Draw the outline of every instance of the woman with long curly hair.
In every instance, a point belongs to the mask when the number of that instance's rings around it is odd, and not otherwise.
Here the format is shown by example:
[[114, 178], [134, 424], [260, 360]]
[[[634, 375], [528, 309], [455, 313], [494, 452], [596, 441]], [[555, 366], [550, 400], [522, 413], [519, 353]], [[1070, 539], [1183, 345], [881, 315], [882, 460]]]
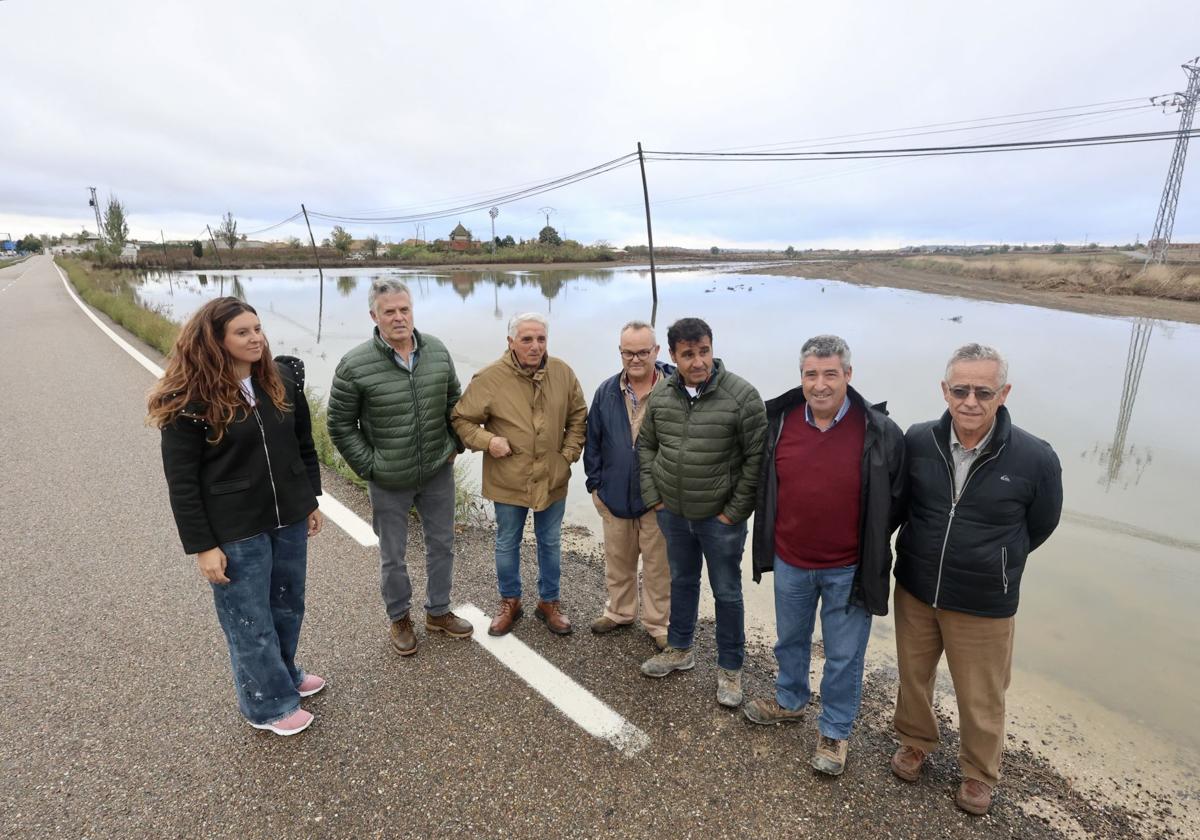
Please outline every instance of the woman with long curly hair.
[[297, 667], [295, 657], [304, 611], [308, 537], [318, 534], [324, 522], [315, 497], [322, 492], [300, 359], [273, 357], [254, 308], [234, 297], [222, 297], [206, 303], [182, 327], [164, 373], [148, 397], [148, 422], [161, 430], [163, 463], [174, 517], [185, 553], [196, 555], [200, 573], [211, 584], [217, 615], [227, 640], [240, 710], [252, 726], [282, 735], [294, 735], [310, 725], [314, 716], [299, 707], [300, 699], [321, 691], [326, 681]]

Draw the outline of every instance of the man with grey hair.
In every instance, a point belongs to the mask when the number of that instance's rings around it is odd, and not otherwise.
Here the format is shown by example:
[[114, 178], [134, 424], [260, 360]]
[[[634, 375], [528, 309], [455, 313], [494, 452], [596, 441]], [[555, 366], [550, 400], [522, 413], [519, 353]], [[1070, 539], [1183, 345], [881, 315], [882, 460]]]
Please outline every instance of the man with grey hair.
[[754, 581], [759, 582], [764, 572], [773, 571], [777, 630], [775, 653], [779, 667], [774, 697], [755, 699], [744, 706], [744, 715], [755, 724], [799, 722], [812, 695], [809, 680], [812, 637], [819, 604], [825, 661], [820, 689], [821, 703], [817, 743], [810, 763], [818, 771], [838, 777], [845, 769], [849, 737], [859, 711], [865, 654], [873, 615], [887, 615], [892, 557], [890, 537], [903, 516], [905, 481], [903, 432], [887, 415], [886, 403], [871, 405], [852, 386], [851, 350], [839, 336], [821, 335], [806, 340], [801, 351], [799, 386], [766, 403], [768, 429], [757, 492], [753, 546]]
[[1005, 735], [1005, 695], [1010, 679], [1015, 620], [1022, 576], [1028, 554], [1044, 543], [1058, 525], [1063, 499], [1060, 462], [1049, 444], [1013, 425], [1005, 404], [1012, 386], [1007, 381], [1007, 363], [995, 349], [975, 343], [958, 348], [949, 360], [941, 387], [948, 409], [939, 420], [916, 424], [905, 433], [910, 493], [907, 520], [897, 541], [895, 616], [899, 685], [894, 723], [901, 745], [890, 762], [894, 774], [907, 781], [917, 781], [928, 754], [938, 746], [939, 732], [932, 702], [938, 662], [945, 652], [955, 691], [960, 721], [959, 765], [963, 776], [955, 803], [968, 814], [986, 814], [998, 781]]
[[507, 634], [521, 615], [520, 543], [527, 515], [533, 510], [537, 548], [539, 600], [534, 614], [555, 634], [564, 635], [572, 632], [570, 621], [560, 607], [561, 526], [572, 463], [579, 459], [584, 447], [587, 406], [577, 377], [564, 361], [548, 355], [548, 320], [538, 312], [516, 315], [509, 323], [506, 353], [474, 376], [451, 414], [454, 429], [467, 447], [484, 452], [482, 493], [494, 502], [496, 522], [495, 556], [501, 604], [488, 632], [494, 636]]
[[337, 367], [329, 396], [328, 427], [332, 440], [351, 468], [367, 482], [381, 554], [381, 591], [389, 619], [391, 644], [397, 653], [404, 657], [416, 653], [417, 643], [410, 616], [412, 589], [405, 560], [410, 510], [415, 506], [422, 525], [426, 549], [425, 629], [458, 638], [470, 638], [473, 626], [450, 611], [453, 562], [455, 488], [452, 461], [462, 448], [450, 425], [450, 413], [461, 393], [452, 358], [440, 340], [414, 328], [412, 296], [405, 283], [384, 277], [373, 282], [368, 295], [370, 315], [376, 326], [373, 337], [347, 353]]
[[652, 325], [636, 320], [628, 322], [619, 333], [619, 347], [622, 369], [598, 386], [589, 411], [584, 462], [588, 488], [603, 522], [607, 600], [605, 612], [591, 623], [592, 633], [605, 634], [631, 625], [639, 614], [638, 559], [642, 559], [641, 611], [642, 626], [662, 651], [667, 645], [671, 581], [665, 541], [653, 510], [642, 499], [636, 443], [649, 395], [656, 383], [672, 374], [675, 367], [657, 361], [659, 348]]

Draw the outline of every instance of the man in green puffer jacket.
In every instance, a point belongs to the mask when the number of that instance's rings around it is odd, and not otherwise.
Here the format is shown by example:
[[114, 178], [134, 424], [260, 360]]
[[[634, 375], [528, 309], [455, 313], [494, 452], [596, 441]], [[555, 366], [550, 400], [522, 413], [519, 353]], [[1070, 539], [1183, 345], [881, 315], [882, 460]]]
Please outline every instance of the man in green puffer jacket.
[[713, 357], [711, 328], [701, 319], [684, 317], [669, 327], [667, 338], [675, 373], [659, 382], [649, 396], [638, 440], [642, 495], [646, 505], [657, 510], [658, 523], [665, 538], [671, 575], [671, 607], [666, 650], [643, 663], [642, 674], [655, 678], [694, 667], [693, 639], [697, 615], [702, 563], [706, 563], [715, 602], [718, 667], [717, 701], [734, 709], [742, 703], [741, 674], [745, 643], [740, 567], [747, 531], [746, 519], [753, 513], [766, 426], [765, 406], [756, 389]]
[[449, 424], [450, 413], [462, 393], [452, 359], [441, 340], [414, 330], [412, 296], [406, 284], [386, 277], [373, 282], [368, 296], [371, 318], [377, 324], [373, 338], [348, 352], [338, 364], [329, 398], [328, 427], [333, 442], [352, 469], [367, 482], [373, 510], [373, 525], [380, 542], [382, 594], [391, 624], [391, 644], [402, 657], [416, 653], [417, 643], [409, 614], [412, 591], [405, 560], [410, 509], [415, 505], [423, 526], [427, 565], [426, 630], [460, 638], [470, 638], [473, 626], [450, 611], [453, 558], [455, 491], [452, 461], [462, 447]]

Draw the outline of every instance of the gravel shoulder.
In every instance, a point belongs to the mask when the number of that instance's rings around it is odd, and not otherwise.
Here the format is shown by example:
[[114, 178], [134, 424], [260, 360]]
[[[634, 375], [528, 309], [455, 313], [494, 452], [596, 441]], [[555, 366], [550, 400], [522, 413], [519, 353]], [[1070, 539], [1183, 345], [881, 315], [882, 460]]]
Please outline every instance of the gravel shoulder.
[[[237, 714], [225, 651], [207, 589], [176, 541], [159, 460], [157, 433], [141, 424], [149, 375], [100, 333], [69, 300], [48, 260], [21, 276], [0, 305], [0, 436], [0, 520], [0, 705], [0, 837], [403, 837], [452, 836], [673, 837], [818, 836], [1021, 838], [1168, 836], [1169, 801], [1145, 813], [1083, 796], [1025, 744], [1011, 743], [1003, 783], [991, 816], [971, 819], [954, 807], [956, 737], [950, 729], [925, 778], [911, 786], [888, 771], [893, 675], [879, 668], [866, 677], [863, 718], [852, 739], [850, 767], [838, 781], [817, 775], [807, 767], [815, 736], [815, 716], [792, 728], [755, 726], [715, 704], [715, 655], [711, 624], [699, 627], [697, 668], [659, 681], [644, 679], [636, 667], [654, 651], [649, 637], [635, 628], [602, 638], [582, 630], [604, 601], [603, 563], [593, 551], [567, 550], [563, 566], [564, 605], [581, 630], [559, 639], [529, 616], [514, 631], [526, 644], [648, 734], [651, 746], [629, 759], [581, 731], [476, 643], [428, 637], [418, 623], [419, 653], [405, 660], [391, 653], [378, 587], [378, 557], [332, 525], [311, 544], [302, 664], [330, 681], [326, 691], [305, 703], [318, 719], [309, 731], [288, 740], [249, 728]], [[476, 525], [458, 533], [454, 599], [492, 612], [496, 601], [490, 528]], [[771, 693], [775, 664], [769, 648], [751, 649], [744, 681], [749, 698]], [[327, 490], [361, 513], [368, 512], [362, 494], [327, 473]], [[409, 563], [417, 594], [425, 589], [420, 528], [413, 528]], [[521, 557], [528, 589], [537, 573], [531, 545]]]

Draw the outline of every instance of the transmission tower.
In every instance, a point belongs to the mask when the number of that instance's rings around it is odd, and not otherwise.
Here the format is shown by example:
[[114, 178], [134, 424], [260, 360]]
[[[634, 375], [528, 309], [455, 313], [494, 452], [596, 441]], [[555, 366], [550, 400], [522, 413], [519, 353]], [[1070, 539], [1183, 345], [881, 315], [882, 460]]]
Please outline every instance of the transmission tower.
[[89, 204], [94, 210], [97, 227], [97, 234], [101, 242], [105, 242], [104, 230], [101, 215], [100, 206], [95, 187], [89, 187], [90, 197]]
[[1165, 264], [1172, 233], [1192, 123], [1197, 103], [1200, 98], [1200, 56], [1181, 66], [1188, 75], [1188, 84], [1185, 93], [1177, 93], [1163, 100], [1156, 98], [1151, 101], [1169, 108], [1176, 108], [1180, 114], [1180, 125], [1163, 192], [1158, 209], [1153, 231], [1147, 245], [1148, 250], [1147, 263]]

